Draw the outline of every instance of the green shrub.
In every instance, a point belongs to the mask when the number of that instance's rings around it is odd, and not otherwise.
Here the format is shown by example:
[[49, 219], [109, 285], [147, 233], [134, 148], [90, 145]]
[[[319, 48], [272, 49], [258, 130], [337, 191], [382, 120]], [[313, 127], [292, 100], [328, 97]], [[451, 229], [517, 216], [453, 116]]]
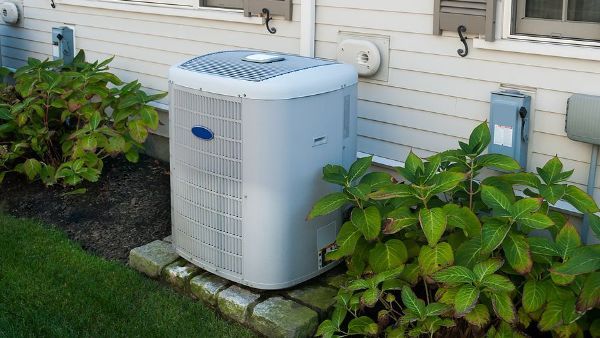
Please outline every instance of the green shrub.
[[[460, 142], [460, 149], [447, 151], [423, 160], [411, 152], [402, 168], [396, 169], [407, 182], [399, 183], [390, 175], [380, 172], [367, 173], [372, 158], [360, 158], [348, 169], [328, 164], [323, 171], [325, 180], [343, 187], [343, 191], [325, 196], [314, 207], [308, 218], [327, 214], [348, 205], [353, 206], [350, 220], [343, 225], [337, 239], [337, 250], [330, 253], [328, 259], [346, 259], [350, 281], [340, 290], [332, 317], [320, 325], [318, 334], [327, 337], [338, 335], [370, 335], [385, 334], [391, 337], [432, 335], [444, 327], [457, 335], [521, 336], [525, 333], [549, 332], [560, 337], [583, 336], [584, 331], [591, 330], [596, 337], [600, 328], [600, 320], [593, 309], [600, 305], [600, 245], [583, 245], [575, 227], [564, 215], [552, 210], [550, 206], [562, 198], [583, 213], [590, 215], [593, 230], [599, 235], [599, 218], [593, 214], [599, 210], [593, 199], [575, 186], [564, 184], [573, 172], [564, 170], [557, 156], [537, 170], [538, 174], [519, 172], [519, 164], [512, 159], [499, 154], [482, 154], [491, 140], [487, 122], [473, 130], [468, 143]], [[487, 166], [510, 173], [484, 178], [479, 173]], [[517, 186], [525, 195], [515, 193]]]
[[[149, 130], [155, 130], [159, 123], [157, 112], [148, 102], [162, 98], [166, 94], [148, 95], [141, 90], [141, 85], [136, 81], [125, 84], [116, 76], [108, 71], [108, 65], [113, 58], [100, 62], [87, 63], [83, 51], [77, 55], [72, 65], [66, 66], [60, 61], [41, 61], [30, 58], [25, 66], [18, 69], [13, 75], [15, 86], [5, 86], [0, 95], [0, 183], [7, 173], [13, 172], [25, 174], [29, 180], [39, 179], [48, 186], [58, 182], [64, 185], [75, 186], [84, 180], [93, 182], [97, 181], [102, 170], [104, 157], [124, 154], [129, 161], [136, 162]], [[4, 68], [2, 75], [8, 75]]]

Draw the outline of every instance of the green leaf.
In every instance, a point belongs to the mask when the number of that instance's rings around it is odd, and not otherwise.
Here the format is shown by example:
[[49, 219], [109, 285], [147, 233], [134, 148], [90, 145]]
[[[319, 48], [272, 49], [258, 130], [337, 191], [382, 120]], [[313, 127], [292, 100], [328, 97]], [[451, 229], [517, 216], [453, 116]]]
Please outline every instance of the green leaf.
[[485, 204], [501, 215], [507, 215], [511, 209], [511, 202], [507, 196], [498, 189], [494, 187], [484, 185], [480, 188], [482, 189], [481, 196], [482, 199]]
[[426, 316], [437, 316], [442, 314], [446, 312], [452, 308], [446, 304], [438, 303], [431, 303], [426, 306]]
[[387, 235], [394, 234], [407, 227], [414, 225], [418, 222], [418, 218], [416, 214], [412, 212], [409, 207], [401, 207], [395, 209], [389, 213], [388, 213], [384, 222], [384, 226], [383, 233]]
[[518, 220], [525, 216], [527, 216], [536, 211], [540, 208], [542, 203], [542, 199], [536, 198], [523, 198], [512, 205], [510, 209], [510, 213], [513, 219]]
[[109, 153], [114, 154], [119, 153], [124, 151], [126, 146], [126, 142], [124, 138], [122, 136], [118, 135], [119, 136], [113, 136], [108, 139], [108, 143], [105, 148], [105, 150]]
[[319, 326], [316, 333], [315, 332], [315, 336], [322, 336], [325, 338], [329, 338], [333, 336], [338, 330], [338, 328], [333, 324], [331, 320], [324, 320]]
[[563, 323], [563, 308], [564, 302], [561, 300], [552, 300], [548, 302], [548, 303], [544, 311], [538, 324], [539, 329], [542, 331], [549, 331], [555, 328]]
[[600, 243], [595, 245], [581, 246], [572, 251], [568, 261], [551, 269], [553, 272], [565, 275], [578, 275], [593, 272], [600, 269]]
[[371, 172], [363, 176], [359, 182], [361, 184], [365, 184], [369, 185], [373, 189], [377, 189], [390, 184], [394, 182], [393, 178], [390, 174], [383, 172]]
[[379, 293], [380, 293], [379, 289], [375, 287], [372, 287], [364, 291], [361, 297], [361, 302], [368, 307], [373, 307], [377, 302], [379, 298]]
[[504, 241], [511, 228], [510, 224], [497, 220], [493, 220], [493, 219], [483, 224], [482, 231], [482, 239], [481, 252], [485, 254], [489, 254], [501, 245]]
[[545, 164], [543, 168], [537, 168], [538, 173], [543, 180], [548, 184], [554, 184], [558, 182], [563, 169], [563, 165], [559, 158], [555, 156]]
[[516, 185], [520, 185], [534, 188], [538, 188], [540, 184], [540, 180], [535, 174], [526, 172], [519, 173], [515, 173], [505, 174], [498, 177], [503, 181], [511, 186]]
[[600, 337], [600, 317], [599, 319], [595, 319], [592, 323], [589, 330], [590, 333], [593, 338], [596, 338]]
[[476, 326], [482, 328], [488, 324], [490, 317], [489, 311], [486, 305], [482, 304], [477, 304], [473, 309], [473, 310], [464, 316], [465, 320], [471, 324]]
[[424, 164], [421, 158], [414, 154], [411, 150], [406, 159], [404, 168], [399, 168], [397, 169], [403, 177], [411, 182], [416, 183], [416, 178], [424, 173]]
[[80, 195], [87, 193], [87, 189], [85, 188], [78, 188], [80, 189], [71, 190], [60, 195], [63, 196]]
[[496, 315], [505, 321], [509, 323], [514, 323], [516, 320], [516, 312], [513, 304], [511, 298], [508, 293], [504, 292], [493, 292], [488, 294], [492, 302], [493, 308]]
[[475, 306], [479, 298], [479, 290], [473, 285], [468, 284], [460, 287], [455, 297], [455, 310], [459, 316], [460, 315], [470, 312]]
[[141, 117], [143, 122], [145, 123], [147, 127], [153, 130], [157, 129], [159, 125], [159, 117], [157, 112], [153, 107], [146, 105], [141, 107], [139, 113]]
[[351, 221], [363, 234], [366, 240], [374, 240], [379, 236], [381, 228], [381, 216], [379, 211], [376, 206], [372, 206], [365, 209], [357, 208], [353, 209], [351, 215]]
[[97, 146], [97, 139], [96, 137], [91, 135], [87, 135], [80, 139], [79, 143], [82, 148], [83, 149], [89, 151], [95, 151], [95, 150]]
[[372, 156], [369, 156], [357, 159], [351, 166], [348, 173], [347, 178], [347, 183], [349, 184], [360, 177], [364, 175], [371, 166], [372, 162]]
[[89, 122], [92, 130], [96, 130], [98, 127], [102, 119], [102, 117], [99, 111], [94, 111], [94, 112], [91, 117]]
[[429, 276], [443, 268], [448, 266], [452, 264], [454, 260], [453, 252], [451, 247], [448, 243], [442, 242], [433, 247], [422, 246], [418, 257], [418, 262], [421, 269], [421, 273], [426, 276]]
[[397, 239], [391, 239], [384, 243], [377, 243], [375, 247], [369, 251], [369, 263], [375, 273], [379, 273], [397, 268], [403, 265], [406, 261], [408, 257], [406, 248], [403, 242]]
[[336, 243], [338, 246], [338, 250], [335, 251], [338, 259], [345, 256], [351, 255], [354, 251], [357, 241], [361, 238], [362, 234], [353, 224], [352, 222], [345, 222], [339, 232], [336, 239]]
[[41, 169], [41, 163], [37, 160], [32, 158], [25, 161], [23, 166], [25, 174], [26, 174], [29, 180], [33, 180], [40, 173]]
[[482, 226], [477, 216], [467, 207], [460, 207], [455, 204], [445, 204], [443, 209], [447, 216], [447, 222], [449, 226], [461, 228], [468, 237], [474, 237], [480, 235]]
[[544, 184], [539, 186], [539, 191], [542, 196], [552, 204], [555, 204], [563, 197], [566, 192], [567, 186], [565, 185], [556, 185], [558, 184], [546, 185]]
[[365, 184], [359, 184], [359, 185], [346, 188], [346, 192], [353, 196], [356, 199], [365, 201], [368, 200], [368, 195], [371, 191], [371, 187], [369, 185]]
[[564, 197], [564, 199], [572, 205], [577, 209], [583, 213], [587, 213], [591, 214], [600, 211], [598, 207], [593, 198], [583, 191], [575, 186], [572, 185], [567, 187]]
[[148, 135], [148, 130], [145, 124], [142, 120], [132, 120], [127, 123], [128, 128], [130, 136], [136, 141], [140, 143], [144, 143]]
[[438, 194], [450, 191], [457, 187], [460, 183], [466, 179], [466, 174], [457, 172], [451, 172], [443, 172], [434, 176], [433, 187], [428, 193], [427, 196], [428, 197]]
[[406, 184], [392, 184], [381, 187], [377, 190], [369, 195], [369, 198], [376, 200], [386, 200], [396, 198], [400, 198], [413, 197], [415, 193], [413, 188]]
[[534, 214], [529, 214], [521, 216], [518, 220], [518, 224], [526, 227], [530, 229], [534, 229], [538, 230], [545, 229], [555, 224], [554, 223], [551, 218], [541, 213], [532, 213]]
[[402, 301], [406, 308], [407, 308], [414, 313], [420, 318], [424, 318], [426, 314], [426, 307], [425, 302], [417, 297], [411, 289], [407, 285], [402, 289], [401, 296]]
[[445, 212], [440, 208], [434, 208], [432, 209], [421, 209], [419, 213], [419, 219], [421, 226], [430, 246], [435, 246], [438, 242], [442, 236], [446, 228], [447, 221]]
[[600, 272], [594, 272], [589, 274], [585, 280], [583, 287], [577, 301], [577, 311], [582, 312], [588, 311], [595, 307], [600, 307]]
[[355, 318], [350, 321], [348, 325], [348, 333], [351, 334], [372, 335], [376, 335], [378, 332], [378, 325], [370, 318], [366, 316], [360, 316], [362, 317]]
[[504, 260], [500, 258], [491, 258], [475, 265], [473, 271], [478, 281], [481, 281], [483, 278], [492, 274], [499, 270], [504, 264]]
[[508, 262], [513, 269], [519, 273], [524, 275], [530, 272], [533, 264], [527, 239], [522, 235], [510, 232], [502, 244], [505, 255]]
[[546, 301], [546, 290], [542, 282], [531, 279], [525, 283], [523, 290], [523, 295], [522, 300], [523, 308], [529, 313], [537, 311], [542, 308]]
[[496, 274], [493, 274], [486, 276], [482, 279], [481, 284], [483, 286], [494, 292], [512, 292], [515, 288], [512, 282], [506, 277], [502, 275]]
[[347, 311], [346, 307], [342, 306], [336, 306], [331, 316], [331, 321], [336, 328], [339, 328], [343, 323], [348, 311]]
[[138, 151], [134, 149], [131, 149], [125, 153], [126, 158], [129, 162], [136, 163], [137, 163], [139, 159], [139, 155]]
[[555, 256], [561, 256], [560, 252], [555, 243], [551, 242], [549, 239], [542, 237], [529, 237], [528, 240], [530, 248], [532, 254], [548, 256], [552, 257]]
[[472, 132], [469, 138], [469, 147], [473, 155], [478, 155], [486, 149], [489, 144], [491, 140], [491, 136], [489, 128], [487, 121], [477, 126]]
[[580, 235], [574, 225], [570, 223], [566, 223], [556, 236], [556, 246], [558, 249], [559, 253], [563, 260], [569, 257], [575, 248], [580, 247], [581, 243]]
[[456, 254], [456, 264], [468, 267], [473, 268], [475, 264], [486, 258], [487, 255], [482, 255], [481, 250], [482, 242], [481, 237], [477, 236], [469, 240], [464, 243], [457, 249]]
[[316, 217], [328, 214], [340, 208], [349, 202], [348, 198], [345, 193], [337, 192], [326, 195], [322, 198], [316, 203], [306, 219], [310, 220]]
[[344, 186], [346, 185], [347, 177], [347, 171], [341, 166], [328, 164], [323, 169], [323, 179], [328, 182], [339, 185]]
[[465, 267], [461, 266], [451, 266], [435, 273], [432, 277], [436, 282], [442, 283], [457, 284], [470, 283], [474, 282], [477, 278], [475, 274], [469, 269]]
[[594, 214], [590, 214], [586, 215], [589, 217], [589, 226], [592, 230], [598, 239], [600, 239], [600, 217]]
[[479, 156], [474, 163], [479, 166], [496, 168], [502, 170], [511, 171], [515, 171], [521, 169], [520, 165], [517, 161], [510, 157], [505, 155], [499, 154], [487, 154]]

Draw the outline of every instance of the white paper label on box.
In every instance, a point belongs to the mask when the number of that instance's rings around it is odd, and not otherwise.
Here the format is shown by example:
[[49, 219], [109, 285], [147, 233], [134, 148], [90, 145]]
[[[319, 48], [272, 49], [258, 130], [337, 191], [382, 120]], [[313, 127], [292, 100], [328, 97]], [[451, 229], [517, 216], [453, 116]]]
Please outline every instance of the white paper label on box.
[[59, 56], [60, 58], [60, 50], [58, 45], [53, 45], [52, 48], [52, 54], [53, 56], [58, 58]]
[[513, 145], [513, 128], [509, 126], [497, 125], [498, 124], [494, 125], [494, 138], [493, 142], [495, 145], [499, 145], [508, 147], [512, 147]]

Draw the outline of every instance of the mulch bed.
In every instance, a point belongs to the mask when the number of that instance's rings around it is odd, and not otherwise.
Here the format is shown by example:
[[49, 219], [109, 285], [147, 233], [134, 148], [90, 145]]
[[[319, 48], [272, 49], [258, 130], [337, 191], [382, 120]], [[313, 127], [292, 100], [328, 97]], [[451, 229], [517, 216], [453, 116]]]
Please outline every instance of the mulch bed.
[[64, 230], [71, 239], [79, 243], [85, 250], [108, 259], [126, 262], [130, 250], [157, 239], [161, 239], [171, 234], [169, 164], [142, 155], [139, 162], [135, 164], [127, 162], [124, 158], [106, 160], [102, 176], [99, 182], [82, 184], [88, 191], [80, 195], [64, 195], [70, 190], [60, 186], [46, 187], [40, 182], [29, 183], [24, 177], [16, 175], [8, 175], [0, 187], [0, 210], [18, 217], [35, 218]]

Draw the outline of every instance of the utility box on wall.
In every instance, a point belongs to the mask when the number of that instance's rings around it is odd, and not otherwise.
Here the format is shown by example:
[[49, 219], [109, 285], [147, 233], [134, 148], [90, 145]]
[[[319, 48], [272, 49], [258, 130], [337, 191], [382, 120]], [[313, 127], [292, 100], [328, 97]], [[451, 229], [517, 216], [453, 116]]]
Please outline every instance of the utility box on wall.
[[74, 35], [73, 29], [72, 28], [64, 26], [59, 27], [52, 27], [52, 51], [53, 59], [56, 60], [62, 59], [64, 64], [67, 65], [71, 64], [75, 56]]
[[492, 93], [491, 101], [490, 120], [490, 127], [492, 135], [492, 140], [488, 149], [489, 153], [494, 153], [503, 154], [511, 157], [518, 161], [522, 168], [526, 168], [527, 163], [529, 134], [529, 125], [531, 102], [530, 96], [517, 91], [500, 91]]

